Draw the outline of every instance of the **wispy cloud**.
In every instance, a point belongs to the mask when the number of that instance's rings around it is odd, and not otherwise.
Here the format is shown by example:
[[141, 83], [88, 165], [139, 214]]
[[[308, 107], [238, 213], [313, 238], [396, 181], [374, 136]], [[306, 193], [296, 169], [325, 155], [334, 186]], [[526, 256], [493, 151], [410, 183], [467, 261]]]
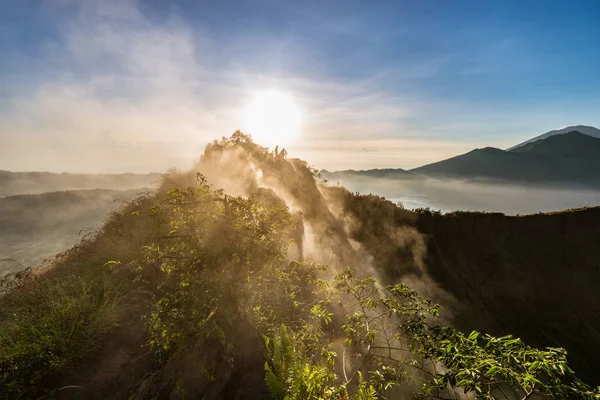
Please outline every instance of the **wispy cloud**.
[[[289, 91], [296, 99], [304, 115], [300, 140], [289, 149], [292, 156], [300, 156], [321, 168], [414, 167], [486, 145], [508, 146], [540, 132], [539, 117], [544, 118], [550, 128], [570, 123], [559, 113], [549, 116], [547, 110], [489, 110], [489, 106], [432, 96], [424, 89], [435, 86], [438, 76], [453, 67], [458, 54], [415, 55], [409, 62], [356, 71], [351, 77], [325, 73], [329, 63], [348, 63], [371, 55], [371, 49], [382, 40], [411, 40], [404, 29], [381, 30], [366, 39], [364, 31], [368, 26], [346, 18], [320, 26], [318, 20], [311, 28], [337, 32], [347, 49], [347, 58], [320, 60], [293, 37], [269, 36], [268, 42], [254, 43], [252, 38], [217, 39], [211, 30], [200, 22], [192, 25], [185, 15], [174, 12], [153, 16], [135, 0], [49, 0], [45, 3], [49, 13], [57, 18], [58, 39], [49, 39], [43, 45], [46, 58], [28, 83], [19, 82], [0, 104], [0, 168], [24, 170], [88, 171], [101, 172], [134, 171], [160, 171], [172, 166], [186, 168], [199, 155], [207, 142], [243, 127], [243, 110], [254, 92], [272, 87]], [[271, 62], [278, 65], [283, 60], [303, 60], [300, 66], [320, 65], [309, 73], [291, 69], [263, 68]], [[497, 52], [471, 63], [477, 74], [484, 72]], [[493, 134], [500, 130], [511, 133], [501, 139]], [[456, 74], [474, 74], [473, 70], [464, 70]], [[355, 51], [351, 49], [356, 42], [362, 45]], [[594, 121], [572, 121], [589, 124]]]
[[51, 6], [70, 10], [73, 15], [62, 27], [61, 36], [62, 51], [65, 55], [60, 77], [43, 83], [32, 93], [21, 94], [11, 99], [11, 106], [0, 118], [4, 144], [0, 150], [3, 168], [102, 171], [135, 171], [162, 170], [170, 166], [185, 167], [197, 156], [208, 141], [230, 133], [243, 125], [241, 112], [252, 93], [265, 87], [280, 87], [294, 93], [305, 114], [302, 136], [302, 143], [311, 142], [315, 149], [327, 149], [328, 143], [338, 140], [353, 148], [367, 145], [364, 140], [365, 136], [385, 137], [402, 129], [402, 119], [409, 110], [395, 99], [373, 90], [370, 81], [353, 83], [309, 80], [304, 78], [261, 75], [238, 69], [220, 70], [207, 67], [213, 65], [214, 45], [209, 38], [198, 37], [180, 20], [174, 17], [161, 24], [154, 23], [142, 14], [134, 1], [89, 1], [82, 2], [62, 1]]
[[5, 135], [0, 157], [9, 167], [20, 169], [147, 170], [163, 169], [169, 165], [184, 166], [199, 154], [200, 145], [215, 137], [233, 130], [236, 122], [228, 118], [235, 103], [227, 102], [228, 89], [213, 81], [214, 76], [202, 66], [203, 44], [183, 26], [171, 22], [158, 27], [140, 13], [133, 1], [88, 1], [75, 5], [65, 1], [59, 6], [76, 8], [76, 16], [68, 21], [61, 32], [66, 58], [61, 79], [43, 83], [33, 94], [25, 94], [12, 99], [12, 107], [0, 118], [0, 126]]

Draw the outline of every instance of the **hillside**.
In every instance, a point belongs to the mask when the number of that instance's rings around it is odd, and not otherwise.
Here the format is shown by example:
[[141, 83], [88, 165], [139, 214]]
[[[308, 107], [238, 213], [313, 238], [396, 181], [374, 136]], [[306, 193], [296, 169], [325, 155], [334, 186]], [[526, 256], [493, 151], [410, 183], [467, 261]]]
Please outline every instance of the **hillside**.
[[84, 234], [100, 226], [110, 211], [118, 207], [124, 201], [135, 197], [145, 189], [118, 191], [97, 189], [65, 192], [53, 192], [35, 195], [20, 195], [0, 198], [0, 259], [13, 261], [0, 262], [0, 276], [18, 269], [19, 265], [34, 266], [40, 263], [45, 259], [65, 250], [79, 242]]
[[[36, 273], [23, 273], [0, 286], [6, 294], [0, 298], [0, 383], [12, 398], [107, 399], [212, 398], [279, 399], [402, 399], [412, 394], [434, 399], [456, 398], [467, 392], [480, 398], [530, 398], [539, 394], [558, 399], [594, 398], [600, 394], [575, 377], [561, 349], [535, 349], [510, 336], [494, 337], [471, 329], [530, 337], [536, 345], [566, 346], [578, 373], [594, 384], [592, 361], [599, 346], [594, 304], [585, 315], [571, 310], [596, 298], [588, 282], [595, 282], [597, 271], [598, 210], [581, 210], [574, 219], [563, 214], [514, 218], [485, 214], [478, 230], [471, 214], [437, 215], [407, 211], [380, 197], [355, 195], [342, 187], [324, 185], [306, 162], [267, 152], [237, 131], [231, 138], [209, 144], [199, 162], [191, 171], [166, 175], [156, 193], [143, 194], [111, 215], [99, 231], [56, 259], [51, 267]], [[555, 292], [535, 292], [540, 299], [530, 300], [529, 287], [563, 287], [562, 294], [579, 297], [559, 302]], [[509, 264], [490, 276], [484, 266], [503, 251]], [[580, 278], [573, 284], [560, 272], [567, 267]], [[485, 300], [480, 302], [481, 275], [487, 276]], [[517, 279], [507, 279], [503, 274], [519, 272]], [[540, 252], [546, 239], [553, 249]], [[503, 234], [515, 241], [498, 241]], [[469, 242], [475, 234], [484, 236]]]
[[539, 214], [520, 217], [508, 217], [500, 214], [462, 213], [443, 215], [421, 214], [417, 223], [420, 231], [428, 236], [427, 265], [436, 282], [455, 296], [463, 306], [462, 311], [455, 312], [455, 324], [464, 329], [482, 329], [497, 335], [512, 333], [521, 337], [527, 342], [539, 347], [558, 346], [567, 348], [574, 368], [586, 379], [597, 382], [595, 362], [600, 356], [600, 323], [600, 306], [596, 284], [600, 278], [600, 207], [547, 214]]
[[153, 187], [160, 180], [160, 174], [153, 173], [145, 174], [133, 174], [129, 173], [119, 174], [83, 174], [36, 172], [13, 172], [0, 170], [0, 197], [24, 194], [37, 194], [54, 191], [81, 190], [103, 189], [120, 190], [126, 190], [147, 187]]
[[434, 176], [446, 176], [467, 179], [487, 179], [526, 182], [534, 184], [546, 184], [581, 185], [594, 188], [600, 186], [600, 176], [597, 172], [600, 168], [600, 140], [575, 131], [536, 141], [510, 151], [506, 151], [494, 148], [477, 149], [465, 154], [414, 169], [410, 172]]
[[[394, 245], [396, 229], [405, 232], [408, 226], [417, 228], [423, 236], [413, 240], [420, 240], [419, 262], [426, 268], [427, 274], [418, 278], [419, 282], [411, 284], [440, 301], [441, 293], [448, 292], [454, 300], [449, 301], [453, 324], [466, 331], [473, 329], [488, 331], [497, 335], [514, 334], [539, 347], [558, 346], [567, 348], [574, 367], [588, 380], [598, 383], [595, 371], [595, 361], [600, 354], [600, 322], [594, 317], [600, 315], [596, 283], [600, 277], [600, 207], [515, 217], [494, 213], [478, 213], [460, 212], [441, 214], [424, 211], [416, 213], [400, 209], [376, 196], [359, 196], [345, 194], [343, 204], [343, 213], [346, 219], [357, 222], [350, 224], [350, 236], [366, 247], [374, 258], [374, 265], [389, 282], [406, 279], [406, 268], [414, 268], [414, 253], [407, 254]], [[345, 191], [331, 188], [336, 197]], [[443, 288], [443, 292], [435, 292], [435, 287]]]

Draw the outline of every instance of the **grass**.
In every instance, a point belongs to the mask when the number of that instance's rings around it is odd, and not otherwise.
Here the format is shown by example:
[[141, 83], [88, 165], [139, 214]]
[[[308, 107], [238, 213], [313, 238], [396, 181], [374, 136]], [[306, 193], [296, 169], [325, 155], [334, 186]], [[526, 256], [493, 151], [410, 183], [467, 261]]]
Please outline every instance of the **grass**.
[[50, 268], [44, 271], [28, 271], [3, 278], [0, 287], [4, 293], [0, 293], [0, 387], [4, 388], [0, 397], [5, 395], [9, 398], [33, 398], [46, 392], [37, 389], [44, 386], [44, 381], [71, 371], [78, 365], [78, 361], [97, 350], [103, 345], [103, 339], [116, 328], [130, 308], [126, 298], [136, 290], [130, 270], [126, 268], [110, 268], [106, 262], [117, 259], [126, 262], [133, 259], [148, 236], [149, 228], [142, 216], [135, 215], [133, 210], [142, 210], [151, 204], [151, 196], [142, 196], [133, 200], [111, 215], [102, 229], [59, 257]]
[[0, 367], [2, 374], [0, 381], [7, 385], [7, 390], [21, 394], [24, 387], [35, 387], [47, 372], [58, 373], [69, 369], [73, 363], [95, 349], [99, 343], [99, 339], [116, 325], [119, 319], [119, 307], [123, 296], [110, 278], [104, 278], [88, 280], [84, 277], [75, 277], [69, 281], [59, 282], [34, 282], [22, 295], [18, 302], [4, 310], [4, 316], [0, 330]]

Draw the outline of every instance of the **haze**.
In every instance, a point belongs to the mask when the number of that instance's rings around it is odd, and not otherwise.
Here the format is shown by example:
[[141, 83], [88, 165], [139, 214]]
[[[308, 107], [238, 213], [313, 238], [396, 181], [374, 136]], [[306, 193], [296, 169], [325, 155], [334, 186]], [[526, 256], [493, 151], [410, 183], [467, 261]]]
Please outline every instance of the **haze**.
[[536, 2], [509, 0], [414, 1], [162, 0], [20, 0], [0, 7], [0, 398], [5, 399], [287, 399], [467, 399], [600, 398], [597, 362], [600, 357], [600, 267], [600, 45], [600, 1]]
[[400, 202], [406, 209], [429, 208], [446, 213], [454, 211], [473, 211], [500, 212], [508, 215], [529, 214], [594, 206], [600, 204], [600, 191], [584, 188], [570, 187], [566, 188], [537, 186], [495, 181], [483, 182], [473, 182], [448, 179], [444, 180], [428, 178], [405, 180], [398, 180], [359, 177], [353, 178], [339, 179], [341, 183], [350, 190], [364, 194], [373, 193], [384, 197], [394, 202]]
[[464, 1], [460, 7], [444, 2], [333, 2], [233, 1], [211, 2], [128, 0], [36, 0], [3, 4], [0, 20], [0, 75], [3, 83], [0, 92], [0, 169], [84, 172], [147, 172], [189, 167], [208, 142], [244, 127], [244, 114], [257, 93], [274, 89], [290, 95], [303, 116], [296, 140], [286, 145], [289, 153], [325, 169], [393, 167], [411, 168], [488, 145], [505, 148], [540, 133], [566, 125], [581, 124], [600, 126], [599, 65], [599, 2], [553, 3], [490, 1]]

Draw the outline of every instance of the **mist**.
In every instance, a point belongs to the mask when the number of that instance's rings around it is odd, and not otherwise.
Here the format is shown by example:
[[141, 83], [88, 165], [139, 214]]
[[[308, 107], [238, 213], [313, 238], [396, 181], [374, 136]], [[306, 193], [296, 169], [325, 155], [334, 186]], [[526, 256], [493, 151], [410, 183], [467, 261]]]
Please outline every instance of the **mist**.
[[444, 212], [465, 211], [500, 212], [508, 215], [529, 214], [566, 210], [572, 208], [580, 208], [600, 204], [600, 191], [583, 188], [571, 187], [521, 185], [509, 182], [489, 181], [480, 181], [476, 182], [452, 179], [442, 180], [422, 176], [404, 180], [354, 176], [345, 176], [327, 175], [331, 183], [339, 182], [351, 191], [364, 194], [373, 193], [384, 197], [393, 202], [399, 202], [407, 209], [423, 208], [427, 207]]
[[35, 194], [58, 191], [103, 189], [118, 190], [125, 190], [149, 187], [154, 187], [159, 180], [161, 175], [157, 173], [145, 174], [71, 174], [65, 173], [59, 174], [44, 172], [13, 172], [0, 170], [0, 198], [16, 195]]
[[[511, 144], [513, 137], [476, 137], [475, 132], [490, 132], [490, 127], [523, 119], [541, 121], [552, 126], [547, 114], [535, 109], [489, 114], [481, 107], [429, 96], [423, 93], [420, 80], [430, 81], [441, 69], [437, 60], [411, 61], [411, 65], [395, 68], [394, 79], [402, 82], [402, 93], [391, 93], [387, 88], [391, 70], [351, 81], [328, 74], [313, 65], [318, 55], [301, 46], [295, 33], [284, 37], [270, 37], [264, 45], [258, 46], [236, 27], [224, 24], [234, 37], [224, 37], [213, 27], [191, 22], [173, 8], [159, 21], [137, 0], [84, 1], [63, 0], [43, 2], [43, 18], [56, 26], [51, 35], [39, 40], [44, 51], [32, 59], [20, 54], [12, 62], [26, 64], [29, 75], [6, 80], [6, 88], [0, 109], [0, 128], [3, 144], [0, 148], [1, 169], [17, 171], [40, 170], [58, 172], [110, 173], [163, 171], [171, 167], [187, 169], [209, 141], [224, 133], [244, 128], [244, 108], [255, 93], [266, 88], [276, 88], [293, 93], [303, 114], [301, 138], [291, 148], [297, 156], [323, 168], [331, 169], [383, 167], [396, 164], [408, 169], [458, 154], [477, 146]], [[319, 17], [310, 28], [327, 35], [344, 21], [335, 15]], [[539, 128], [533, 123], [511, 122], [502, 130], [526, 136]]]
[[[172, 292], [160, 283], [173, 277], [186, 280], [172, 287], [193, 288], [194, 303], [201, 307], [221, 299], [211, 291], [226, 287], [228, 294], [208, 316], [232, 309], [234, 325], [230, 338], [253, 351], [215, 372], [216, 380], [207, 382], [198, 379], [206, 362], [219, 362], [227, 352], [218, 345], [185, 347], [186, 351], [175, 352], [162, 369], [176, 373], [189, 393], [201, 393], [231, 385], [237, 390], [246, 390], [246, 378], [261, 383], [264, 379], [262, 345], [258, 342], [248, 344], [249, 324], [256, 320], [246, 311], [259, 309], [252, 304], [263, 295], [275, 272], [268, 270], [274, 257], [282, 268], [325, 263], [322, 276], [328, 281], [347, 269], [358, 278], [375, 277], [383, 286], [373, 285], [374, 293], [402, 281], [444, 309], [439, 322], [465, 332], [474, 329], [498, 335], [515, 332], [538, 346], [567, 344], [581, 366], [585, 366], [586, 354], [571, 339], [572, 328], [556, 333], [548, 327], [586, 301], [593, 279], [577, 279], [581, 284], [571, 284], [561, 274], [572, 276], [578, 272], [556, 266], [553, 261], [568, 259], [563, 254], [536, 250], [537, 245], [555, 251], [575, 249], [556, 233], [582, 235], [580, 250], [594, 260], [594, 234], [579, 229], [565, 229], [564, 215], [537, 215], [521, 218], [474, 214], [453, 217], [408, 211], [381, 197], [367, 194], [367, 190], [406, 199], [438, 191], [447, 204], [463, 204], [479, 195], [477, 206], [509, 204], [499, 195], [509, 190], [515, 203], [519, 196], [515, 186], [431, 180], [396, 181], [365, 178], [346, 183], [351, 189], [322, 181], [315, 169], [299, 158], [288, 158], [284, 152], [269, 151], [238, 131], [230, 138], [211, 142], [190, 171], [171, 170], [164, 174], [156, 190], [119, 205], [110, 200], [118, 193], [87, 191], [14, 196], [3, 199], [0, 232], [23, 235], [22, 242], [38, 245], [37, 239], [45, 241], [46, 251], [76, 243], [83, 232], [75, 232], [74, 227], [91, 223], [91, 235], [44, 266], [39, 273], [40, 281], [81, 282], [83, 274], [95, 274], [102, 285], [109, 278], [137, 289], [130, 293], [153, 293], [168, 299]], [[166, 375], [146, 373], [151, 366], [147, 357], [143, 363], [128, 362], [97, 375], [95, 366], [69, 383], [77, 383], [83, 397], [120, 379], [114, 399], [136, 390], [140, 398], [148, 398], [150, 391], [166, 382]], [[123, 321], [138, 321], [135, 336], [127, 324], [119, 324], [123, 338], [109, 343], [125, 343], [131, 338], [127, 359], [141, 359], [150, 354], [144, 346], [153, 331], [141, 322], [158, 297], [144, 294], [123, 301]], [[393, 323], [391, 317], [380, 321], [382, 335], [376, 338], [374, 348], [403, 349], [406, 343], [396, 336], [385, 336]], [[422, 379], [439, 372], [435, 363], [410, 376], [412, 381], [387, 398], [404, 398], [404, 390], [413, 392]], [[570, 293], [578, 293], [565, 305], [553, 305], [556, 296], [545, 296], [532, 289], [537, 285], [555, 290], [553, 284]], [[341, 320], [358, 306], [342, 295], [339, 303], [330, 304], [332, 318]], [[100, 352], [99, 363], [121, 361], [122, 349], [107, 347]], [[348, 366], [346, 354], [336, 360], [337, 371], [361, 370], [363, 361]], [[173, 275], [158, 273], [166, 268], [189, 268], [185, 274]], [[277, 305], [290, 294], [277, 292], [266, 300]], [[588, 210], [567, 216], [573, 228]], [[551, 274], [539, 275], [534, 267], [555, 268]], [[248, 203], [263, 220], [249, 219]], [[527, 249], [517, 253], [509, 251], [512, 242]], [[245, 376], [243, 381], [231, 380], [232, 370]], [[343, 335], [332, 332], [331, 343], [340, 343]], [[197, 314], [177, 309], [177, 314], [187, 318]], [[395, 362], [406, 363], [414, 358], [401, 356]], [[159, 390], [174, 391], [168, 382]], [[514, 309], [528, 317], [516, 319]], [[517, 276], [521, 277], [516, 284], [506, 285]], [[540, 332], [549, 339], [537, 342]], [[238, 236], [237, 226], [248, 226]], [[551, 195], [547, 188], [536, 196]], [[519, 254], [520, 263], [515, 263], [513, 254]], [[353, 194], [360, 185], [363, 195]], [[17, 269], [15, 262], [3, 268]], [[381, 314], [373, 309], [366, 316]], [[594, 223], [582, 227], [594, 230]], [[127, 379], [137, 373], [141, 379]], [[210, 354], [206, 348], [218, 349]], [[270, 237], [275, 232], [282, 237]]]
[[53, 259], [55, 255], [64, 251], [80, 242], [86, 236], [92, 235], [101, 227], [112, 211], [117, 209], [125, 202], [150, 189], [138, 188], [140, 189], [120, 190], [97, 189], [91, 190], [75, 190], [37, 194], [16, 195], [0, 198], [0, 277], [29, 267], [35, 267]]

